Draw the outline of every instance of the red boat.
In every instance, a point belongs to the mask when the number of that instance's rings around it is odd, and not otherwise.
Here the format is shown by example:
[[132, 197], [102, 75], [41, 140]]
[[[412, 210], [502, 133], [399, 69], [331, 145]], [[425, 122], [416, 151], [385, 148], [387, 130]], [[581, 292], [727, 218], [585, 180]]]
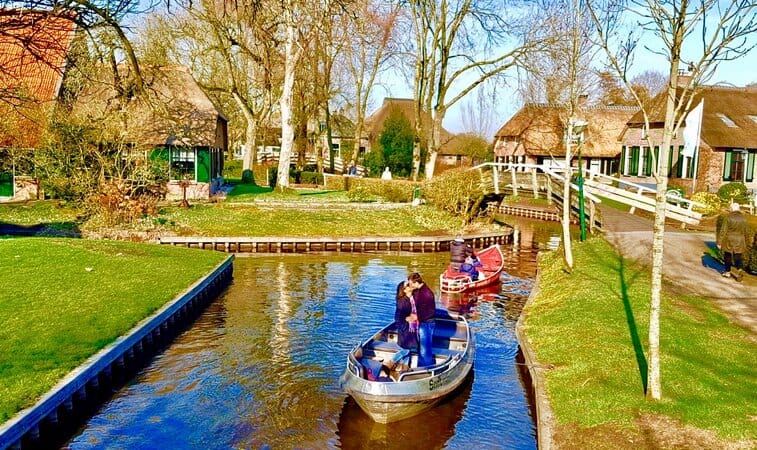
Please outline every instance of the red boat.
[[441, 293], [455, 293], [464, 292], [492, 285], [499, 282], [504, 265], [504, 258], [499, 245], [495, 244], [477, 253], [478, 258], [481, 263], [481, 267], [478, 267], [479, 276], [477, 280], [472, 280], [468, 274], [456, 270], [450, 265], [440, 276]]

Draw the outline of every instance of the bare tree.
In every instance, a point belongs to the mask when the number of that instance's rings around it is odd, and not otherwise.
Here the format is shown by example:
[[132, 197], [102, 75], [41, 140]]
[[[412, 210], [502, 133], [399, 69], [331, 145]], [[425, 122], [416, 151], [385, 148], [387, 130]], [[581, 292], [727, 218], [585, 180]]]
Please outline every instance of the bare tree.
[[[656, 183], [655, 212], [652, 252], [652, 277], [649, 328], [649, 357], [647, 377], [647, 396], [652, 400], [661, 400], [660, 351], [660, 314], [662, 283], [668, 161], [672, 138], [679, 130], [692, 106], [693, 96], [698, 86], [710, 79], [720, 62], [739, 58], [751, 51], [756, 44], [753, 37], [757, 29], [757, 5], [753, 1], [731, 0], [703, 0], [694, 4], [688, 1], [634, 0], [627, 3], [612, 0], [605, 2], [589, 2], [588, 6], [598, 34], [600, 45], [604, 48], [609, 64], [623, 81], [640, 106], [646, 129], [649, 130], [651, 108], [643, 100], [629, 79], [628, 73], [640, 44], [641, 35], [645, 32], [655, 35], [662, 48], [653, 52], [666, 58], [669, 64], [664, 110], [665, 116], [662, 136], [659, 143], [651, 132], [646, 137], [651, 147], [660, 147], [658, 160], [653, 162], [653, 175]], [[683, 65], [684, 45], [693, 58], [688, 61], [689, 77], [679, 80], [679, 71]], [[637, 34], [621, 28], [624, 17], [635, 23]], [[693, 38], [699, 32], [698, 40]]]
[[[545, 41], [539, 20], [526, 20], [539, 14], [540, 8], [528, 9], [526, 5], [517, 10], [523, 15], [516, 17], [503, 4], [491, 1], [455, 0], [421, 0], [409, 2], [415, 36], [413, 53], [415, 57], [414, 89], [416, 102], [416, 126], [419, 143], [428, 140], [428, 157], [426, 163], [426, 176], [429, 180], [433, 175], [437, 155], [441, 144], [442, 123], [448, 109], [459, 101], [479, 85], [497, 77], [516, 65], [527, 52], [539, 49]], [[414, 151], [414, 178], [417, 177], [420, 161], [420, 144]], [[505, 42], [517, 36], [517, 43]]]
[[363, 134], [365, 125], [365, 120], [370, 97], [378, 75], [384, 66], [385, 61], [392, 55], [392, 40], [393, 32], [401, 6], [400, 2], [373, 1], [367, 0], [358, 3], [353, 14], [346, 14], [342, 16], [343, 29], [348, 35], [349, 43], [344, 47], [345, 63], [354, 85], [353, 104], [355, 124], [355, 151], [352, 158], [352, 162], [356, 162], [356, 157]]
[[494, 91], [487, 92], [486, 86], [481, 86], [477, 89], [475, 97], [468, 99], [462, 106], [461, 120], [464, 129], [469, 133], [480, 138], [487, 140], [491, 139], [494, 131], [496, 116], [495, 117], [494, 105], [497, 100]]

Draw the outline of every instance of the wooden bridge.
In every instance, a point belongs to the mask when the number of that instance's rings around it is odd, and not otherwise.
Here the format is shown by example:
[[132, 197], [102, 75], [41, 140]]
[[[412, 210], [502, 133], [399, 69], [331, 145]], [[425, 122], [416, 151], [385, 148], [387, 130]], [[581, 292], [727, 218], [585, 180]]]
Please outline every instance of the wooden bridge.
[[[498, 163], [484, 163], [473, 168], [480, 171], [483, 183], [493, 186], [493, 192], [497, 194], [507, 191], [518, 197], [520, 191], [526, 191], [535, 198], [545, 198], [549, 204], [554, 204], [561, 209], [563, 204], [563, 188], [566, 181], [564, 168], [530, 164]], [[655, 209], [655, 189], [618, 178], [591, 171], [583, 168], [583, 193], [591, 227], [601, 226], [597, 216], [597, 204], [602, 203], [602, 198], [629, 205], [631, 215], [638, 209], [654, 213]], [[696, 225], [701, 221], [702, 214], [692, 210], [696, 206], [706, 206], [682, 197], [677, 191], [671, 190], [666, 195], [668, 203], [666, 207], [666, 217], [678, 221], [683, 224]], [[571, 214], [578, 216], [578, 197], [579, 187], [574, 181], [568, 181], [570, 185], [571, 197]], [[577, 173], [578, 168], [571, 168], [571, 173]]]

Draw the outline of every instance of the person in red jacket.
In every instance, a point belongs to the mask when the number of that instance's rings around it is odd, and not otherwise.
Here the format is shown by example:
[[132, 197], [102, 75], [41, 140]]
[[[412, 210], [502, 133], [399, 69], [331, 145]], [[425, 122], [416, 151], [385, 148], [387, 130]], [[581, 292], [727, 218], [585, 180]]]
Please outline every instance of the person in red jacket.
[[413, 296], [415, 302], [419, 327], [418, 332], [419, 350], [418, 367], [434, 365], [434, 360], [432, 348], [435, 323], [434, 319], [436, 307], [434, 294], [424, 281], [419, 273], [415, 272], [410, 275], [408, 281], [410, 286], [414, 289]]

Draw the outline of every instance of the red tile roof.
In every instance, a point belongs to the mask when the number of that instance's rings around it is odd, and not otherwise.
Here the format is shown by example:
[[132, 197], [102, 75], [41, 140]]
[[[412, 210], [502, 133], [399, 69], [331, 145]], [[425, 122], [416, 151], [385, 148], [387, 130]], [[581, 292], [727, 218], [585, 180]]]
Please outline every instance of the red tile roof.
[[0, 9], [0, 89], [37, 102], [49, 102], [57, 97], [65, 67], [67, 51], [74, 36], [76, 24], [67, 18], [40, 11]]

